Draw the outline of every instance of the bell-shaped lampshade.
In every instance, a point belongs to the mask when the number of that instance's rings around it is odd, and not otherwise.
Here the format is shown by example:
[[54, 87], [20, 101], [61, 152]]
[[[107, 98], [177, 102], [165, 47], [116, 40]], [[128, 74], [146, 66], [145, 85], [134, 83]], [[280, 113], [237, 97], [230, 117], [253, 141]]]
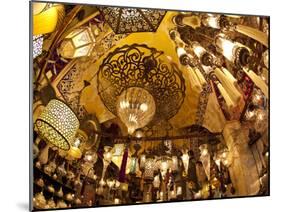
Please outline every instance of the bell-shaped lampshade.
[[61, 44], [59, 49], [59, 53], [65, 58], [75, 58], [84, 56], [88, 56], [91, 54], [92, 50], [95, 45], [95, 38], [90, 27], [86, 27], [82, 28], [76, 29], [69, 34], [65, 37]]
[[152, 120], [156, 110], [156, 107], [154, 99], [152, 95], [146, 90], [142, 88], [136, 87], [132, 87], [122, 92], [122, 94], [118, 97], [117, 106], [117, 113], [122, 122], [127, 126], [128, 132], [131, 136], [133, 134], [136, 129], [141, 128], [145, 126]]
[[69, 150], [72, 142], [75, 138], [75, 136], [79, 127], [79, 121], [74, 113], [66, 104], [59, 100], [53, 98], [47, 105], [36, 121], [36, 125], [38, 132], [42, 139], [54, 145], [63, 150]]

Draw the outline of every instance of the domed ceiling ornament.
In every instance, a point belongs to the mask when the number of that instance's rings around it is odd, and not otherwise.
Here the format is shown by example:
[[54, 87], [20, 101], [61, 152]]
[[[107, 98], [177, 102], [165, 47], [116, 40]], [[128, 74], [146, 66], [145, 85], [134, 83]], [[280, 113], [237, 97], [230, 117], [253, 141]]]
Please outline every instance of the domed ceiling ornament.
[[137, 87], [146, 90], [154, 98], [156, 109], [153, 119], [150, 123], [155, 123], [164, 120], [168, 120], [177, 114], [185, 98], [185, 81], [181, 73], [176, 64], [172, 63], [164, 54], [164, 52], [158, 50], [147, 46], [147, 45], [134, 44], [132, 45], [126, 45], [120, 48], [117, 48], [106, 57], [101, 65], [99, 70], [97, 83], [98, 85], [98, 91], [102, 101], [109, 111], [118, 117], [117, 106], [118, 98], [126, 90], [132, 87]]
[[132, 33], [137, 32], [156, 32], [160, 24], [166, 13], [166, 11], [162, 10], [145, 9], [133, 8], [127, 8], [107, 7], [99, 7], [99, 9], [103, 15], [105, 19], [112, 29], [116, 34]]

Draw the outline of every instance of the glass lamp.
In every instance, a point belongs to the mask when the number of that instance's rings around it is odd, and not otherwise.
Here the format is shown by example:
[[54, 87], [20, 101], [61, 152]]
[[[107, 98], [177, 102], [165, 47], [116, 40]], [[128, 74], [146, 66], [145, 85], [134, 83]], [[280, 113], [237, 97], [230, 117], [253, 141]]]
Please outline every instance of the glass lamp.
[[72, 143], [69, 151], [68, 152], [69, 157], [70, 155], [70, 159], [80, 159], [82, 157], [82, 153], [85, 144], [88, 139], [88, 138], [87, 134], [83, 131], [79, 129], [78, 128], [77, 134], [75, 139]]
[[187, 152], [183, 153], [183, 155], [181, 157], [184, 167], [184, 168], [186, 175], [188, 174], [189, 162], [189, 156]]
[[92, 32], [90, 27], [86, 27], [82, 28], [76, 29], [66, 36], [62, 42], [59, 49], [59, 52], [63, 58], [74, 58], [86, 56], [89, 56], [93, 49], [95, 45], [95, 38]]
[[159, 188], [161, 182], [160, 181], [159, 175], [156, 175], [154, 178], [153, 183], [153, 187], [158, 188]]
[[171, 166], [171, 170], [174, 172], [177, 172], [178, 170], [178, 160], [177, 156], [172, 156]]
[[166, 156], [162, 156], [164, 157], [160, 157], [159, 162], [160, 160], [159, 167], [163, 180], [166, 176], [167, 172], [171, 165], [172, 160], [170, 160], [172, 159]]
[[200, 158], [201, 161], [205, 172], [207, 177], [208, 177], [209, 180], [210, 178], [210, 155], [208, 150], [208, 146], [207, 144], [203, 144], [199, 146], [200, 152], [201, 153]]
[[141, 153], [140, 160], [140, 169], [144, 169], [145, 167], [146, 158], [146, 154], [144, 152], [142, 155]]
[[156, 109], [155, 102], [153, 96], [146, 90], [142, 88], [136, 87], [131, 87], [126, 90], [118, 97], [117, 106], [117, 113], [122, 122], [127, 126], [128, 132], [131, 136], [133, 134], [136, 129], [141, 128], [147, 125], [152, 119], [155, 113]]
[[226, 17], [225, 16], [217, 15], [207, 15], [203, 17], [202, 20], [201, 19], [203, 25], [209, 27], [217, 29], [225, 28], [230, 26], [230, 24]]
[[226, 59], [235, 64], [244, 67], [242, 66], [246, 66], [249, 62], [250, 53], [249, 49], [245, 46], [237, 42], [234, 42], [226, 38], [224, 35], [220, 34], [220, 35], [216, 37], [215, 42], [216, 46], [217, 46]]

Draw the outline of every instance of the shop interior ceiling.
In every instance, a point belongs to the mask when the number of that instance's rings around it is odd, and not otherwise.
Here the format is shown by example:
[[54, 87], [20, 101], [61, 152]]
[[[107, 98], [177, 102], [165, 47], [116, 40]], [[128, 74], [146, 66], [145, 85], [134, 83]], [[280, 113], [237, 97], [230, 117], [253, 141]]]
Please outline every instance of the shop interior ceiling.
[[[125, 45], [142, 44], [152, 47], [164, 52], [167, 57], [167, 62], [172, 61], [177, 64], [183, 76], [185, 85], [185, 96], [183, 102], [176, 115], [169, 119], [165, 124], [172, 128], [175, 136], [179, 130], [180, 131], [186, 128], [196, 125], [204, 127], [212, 133], [221, 133], [225, 124], [226, 119], [216, 97], [215, 91], [206, 92], [203, 96], [204, 100], [202, 105], [202, 92], [193, 86], [189, 74], [180, 63], [176, 50], [176, 46], [169, 34], [170, 30], [176, 28], [172, 18], [181, 12], [167, 11], [163, 19], [156, 32], [143, 32], [120, 34], [115, 34], [111, 28], [104, 19], [100, 18], [100, 12], [95, 6], [77, 6], [70, 12], [75, 12], [76, 7], [76, 15], [71, 18], [71, 14], [66, 14], [64, 19], [72, 19], [62, 32], [62, 39], [75, 28], [82, 26], [87, 26], [90, 22], [92, 27], [96, 27], [99, 32], [95, 45], [90, 56], [86, 57], [71, 59], [64, 59], [65, 64], [61, 70], [56, 66], [57, 73], [54, 74], [53, 66], [49, 65], [45, 67], [47, 75], [51, 73], [56, 76], [50, 76], [51, 80], [51, 84], [55, 91], [57, 97], [64, 99], [70, 106], [76, 107], [78, 117], [87, 114], [94, 114], [100, 123], [114, 122], [118, 124], [122, 131], [123, 136], [127, 134], [126, 127], [117, 116], [110, 112], [104, 104], [99, 94], [98, 87], [98, 74], [100, 66], [109, 53]], [[44, 40], [43, 50], [47, 52], [51, 52], [50, 60], [52, 63], [52, 55], [57, 54], [57, 49], [52, 47], [57, 47], [61, 40], [55, 40], [56, 32], [50, 34], [48, 38]], [[196, 23], [197, 13], [185, 13], [190, 15], [190, 19], [194, 21], [194, 28], [197, 28]], [[163, 130], [163, 126], [159, 123], [158, 130]], [[85, 82], [90, 84], [84, 88]], [[242, 106], [245, 106], [243, 101]]]

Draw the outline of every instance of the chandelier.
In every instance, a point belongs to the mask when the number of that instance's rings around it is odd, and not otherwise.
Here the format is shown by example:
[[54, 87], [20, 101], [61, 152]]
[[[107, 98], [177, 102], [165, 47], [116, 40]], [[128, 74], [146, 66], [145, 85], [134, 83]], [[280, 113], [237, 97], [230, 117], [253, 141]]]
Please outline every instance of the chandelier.
[[123, 92], [119, 97], [117, 103], [117, 113], [122, 122], [127, 126], [128, 132], [131, 136], [133, 134], [136, 129], [141, 128], [147, 125], [152, 119], [155, 113], [156, 108], [154, 99], [151, 94], [147, 91], [145, 89], [136, 87], [132, 87], [124, 91]]
[[118, 34], [140, 32], [155, 32], [160, 24], [166, 13], [166, 11], [162, 10], [143, 9], [133, 8], [126, 8], [104, 7], [99, 7], [99, 9], [103, 14], [105, 19], [115, 33]]
[[[162, 120], [168, 120], [176, 115], [182, 104], [185, 96], [185, 82], [181, 72], [176, 65], [167, 59], [163, 52], [145, 45], [138, 44], [126, 45], [111, 52], [107, 56], [103, 61], [99, 69], [98, 76], [98, 91], [102, 101], [109, 111], [119, 117], [121, 106], [125, 109], [128, 103], [124, 102], [117, 104], [120, 98], [125, 98], [126, 92], [131, 95], [131, 91], [139, 92], [148, 102], [151, 102], [151, 106], [143, 104], [139, 111], [145, 110], [150, 111], [146, 113], [156, 113], [155, 114], [150, 124]], [[156, 107], [155, 112], [153, 112], [153, 104]], [[140, 105], [146, 102], [139, 102]], [[129, 89], [136, 86], [138, 88]], [[136, 118], [131, 117], [131, 121]], [[134, 107], [136, 105], [130, 105]]]

